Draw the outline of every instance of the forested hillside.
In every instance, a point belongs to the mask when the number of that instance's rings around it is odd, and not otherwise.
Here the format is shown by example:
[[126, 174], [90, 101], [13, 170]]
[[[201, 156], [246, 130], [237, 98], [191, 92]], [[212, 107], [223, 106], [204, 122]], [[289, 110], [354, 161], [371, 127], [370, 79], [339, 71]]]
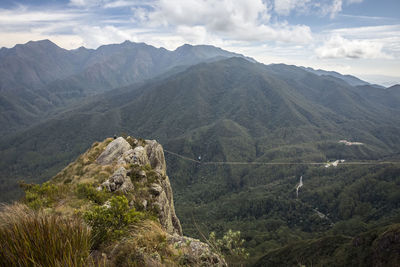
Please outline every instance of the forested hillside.
[[[220, 235], [230, 229], [241, 231], [251, 256], [249, 263], [254, 262], [268, 251], [304, 239], [323, 238], [328, 235], [343, 235], [346, 242], [352, 237], [376, 227], [399, 222], [400, 184], [400, 102], [398, 86], [386, 89], [364, 84], [353, 86], [339, 76], [320, 75], [299, 67], [284, 65], [265, 65], [236, 57], [227, 59], [217, 59], [182, 68], [176, 68], [151, 79], [102, 93], [62, 110], [38, 124], [0, 140], [0, 157], [1, 199], [8, 202], [18, 196], [17, 181], [42, 182], [47, 180], [88, 147], [94, 140], [101, 140], [108, 136], [127, 134], [157, 140], [166, 148], [166, 160], [176, 203], [176, 211], [181, 220], [184, 233], [200, 237], [196, 224], [204, 234], [213, 231]], [[336, 166], [325, 167], [325, 163], [344, 159]], [[183, 47], [176, 51], [185, 54], [190, 47]], [[303, 185], [295, 192], [301, 176]]]

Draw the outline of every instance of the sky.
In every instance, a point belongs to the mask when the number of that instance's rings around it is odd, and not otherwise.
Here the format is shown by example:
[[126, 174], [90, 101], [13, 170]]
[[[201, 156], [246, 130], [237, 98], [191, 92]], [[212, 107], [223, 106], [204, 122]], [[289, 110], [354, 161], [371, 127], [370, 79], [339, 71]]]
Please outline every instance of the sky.
[[230, 51], [244, 54], [266, 64], [281, 63], [310, 67], [317, 69], [332, 70], [345, 74], [351, 74], [370, 82], [388, 86], [400, 82], [400, 0], [141, 0], [0, 0], [0, 47], [10, 47], [33, 40], [48, 39], [65, 49], [75, 49], [81, 46], [94, 49], [102, 45], [122, 42], [126, 40], [144, 43], [173, 50], [184, 44], [207, 44], [217, 46]]

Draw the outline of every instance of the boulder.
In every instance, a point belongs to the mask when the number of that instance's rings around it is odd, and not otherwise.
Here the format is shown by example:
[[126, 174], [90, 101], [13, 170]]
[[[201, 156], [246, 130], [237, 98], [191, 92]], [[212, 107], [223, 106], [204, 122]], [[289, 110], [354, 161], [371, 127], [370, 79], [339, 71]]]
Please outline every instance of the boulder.
[[145, 141], [146, 143], [145, 148], [149, 162], [151, 166], [155, 171], [164, 176], [166, 175], [166, 164], [165, 160], [164, 153], [162, 146], [154, 140], [147, 140]]
[[127, 175], [127, 170], [123, 167], [121, 167], [115, 171], [105, 182], [103, 182], [101, 186], [110, 192], [119, 191], [124, 192], [122, 193], [127, 193], [133, 190], [134, 188], [132, 183], [130, 179]]
[[198, 240], [193, 238], [178, 235], [174, 235], [168, 236], [167, 241], [175, 247], [175, 248], [184, 250], [183, 260], [182, 264], [186, 266], [211, 266], [226, 267], [228, 266], [223, 257], [212, 251], [209, 245]]
[[128, 193], [133, 191], [134, 187], [126, 169], [125, 168], [127, 164], [136, 164], [140, 166], [150, 165], [154, 173], [148, 177], [146, 171], [142, 169], [138, 171], [139, 182], [143, 184], [147, 184], [149, 179], [155, 175], [157, 176], [156, 182], [150, 184], [148, 190], [151, 195], [151, 201], [147, 198], [145, 207], [151, 205], [159, 211], [158, 215], [160, 223], [167, 233], [182, 235], [182, 230], [180, 222], [175, 213], [171, 184], [166, 173], [166, 164], [162, 146], [154, 140], [146, 140], [144, 146], [138, 145], [133, 149], [124, 138], [120, 137], [111, 142], [97, 159], [97, 163], [103, 165], [114, 164], [115, 171], [106, 181], [102, 183], [100, 189], [104, 188], [110, 192], [119, 192]]
[[130, 161], [130, 163], [135, 164], [137, 164], [141, 166], [146, 166], [144, 165], [150, 164], [149, 157], [148, 159], [148, 154], [146, 153], [146, 149], [142, 146], [138, 146], [133, 149], [132, 157]]
[[97, 159], [96, 161], [98, 164], [105, 165], [111, 164], [114, 161], [120, 158], [124, 153], [132, 148], [128, 142], [124, 139], [124, 138], [120, 137], [108, 144], [106, 148], [100, 155]]

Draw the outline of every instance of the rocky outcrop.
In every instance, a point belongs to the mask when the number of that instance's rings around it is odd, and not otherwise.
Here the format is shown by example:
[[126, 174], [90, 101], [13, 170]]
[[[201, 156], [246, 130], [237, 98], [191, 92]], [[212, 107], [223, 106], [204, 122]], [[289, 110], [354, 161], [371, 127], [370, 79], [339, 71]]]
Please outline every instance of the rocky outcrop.
[[154, 140], [146, 140], [145, 151], [146, 149], [147, 156], [150, 162], [151, 167], [157, 172], [161, 174], [162, 175], [166, 175], [166, 166], [164, 154], [162, 146]]
[[[124, 138], [120, 137], [115, 139], [109, 138], [102, 142], [95, 142], [91, 148], [66, 167], [50, 181], [51, 195], [44, 194], [41, 202], [46, 211], [68, 218], [74, 218], [81, 215], [94, 234], [109, 232], [113, 234], [91, 248], [88, 262], [92, 262], [96, 265], [109, 266], [226, 266], [224, 258], [217, 253], [207, 244], [195, 239], [183, 236], [180, 222], [175, 213], [172, 189], [169, 178], [166, 172], [166, 163], [162, 146], [154, 140], [135, 139], [130, 137]], [[107, 223], [98, 225], [90, 219], [100, 215], [107, 219]], [[54, 192], [60, 192], [59, 196], [54, 200]], [[106, 215], [108, 211], [113, 211], [111, 218]], [[37, 203], [37, 199], [33, 199], [30, 203]], [[118, 207], [114, 206], [117, 202]]]
[[169, 243], [174, 245], [174, 247], [184, 250], [185, 252], [181, 261], [184, 266], [214, 266], [223, 267], [227, 265], [224, 259], [219, 255], [213, 252], [210, 248], [210, 246], [200, 241], [200, 240], [188, 237], [176, 235], [167, 237]]
[[[96, 160], [97, 163], [103, 165], [113, 165], [116, 170], [98, 189], [105, 189], [110, 192], [120, 191], [126, 194], [131, 193], [136, 202], [141, 203], [144, 209], [157, 211], [160, 223], [167, 233], [182, 235], [182, 230], [180, 222], [175, 213], [172, 190], [168, 176], [166, 174], [166, 166], [164, 154], [162, 146], [154, 140], [146, 140], [140, 143], [136, 140], [130, 140], [135, 147], [133, 148], [124, 138], [120, 137], [108, 144], [105, 149]], [[140, 196], [134, 193], [135, 187], [132, 180], [142, 189]]]
[[111, 142], [106, 148], [104, 152], [97, 158], [97, 163], [104, 165], [110, 164], [125, 153], [127, 151], [132, 148], [131, 147], [131, 146], [124, 138], [120, 137]]
[[120, 167], [111, 175], [109, 179], [104, 182], [100, 188], [100, 189], [105, 188], [110, 192], [119, 191], [124, 193], [128, 193], [132, 191], [134, 188], [132, 183], [127, 175], [127, 171], [124, 167]]

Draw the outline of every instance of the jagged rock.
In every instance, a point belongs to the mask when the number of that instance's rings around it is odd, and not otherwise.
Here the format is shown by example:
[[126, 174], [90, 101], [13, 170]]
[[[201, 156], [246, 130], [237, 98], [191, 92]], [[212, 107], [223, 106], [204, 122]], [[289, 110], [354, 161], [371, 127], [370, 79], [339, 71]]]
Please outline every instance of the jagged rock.
[[133, 185], [130, 179], [127, 175], [127, 170], [123, 167], [121, 167], [115, 171], [110, 177], [110, 178], [105, 181], [101, 186], [110, 192], [119, 191], [126, 193], [133, 190]]
[[124, 138], [120, 137], [108, 144], [106, 148], [100, 155], [97, 159], [97, 163], [104, 165], [110, 164], [121, 156], [127, 151], [131, 149], [130, 145]]
[[145, 148], [141, 146], [138, 146], [133, 149], [130, 149], [126, 151], [119, 157], [117, 162], [119, 165], [123, 165], [129, 163], [133, 164], [137, 164], [141, 166], [145, 166], [146, 164], [150, 164]]
[[154, 204], [159, 211], [159, 219], [161, 224], [166, 231], [170, 234], [177, 234], [182, 235], [182, 228], [179, 220], [176, 215], [175, 211], [174, 206], [172, 191], [170, 183], [168, 176], [163, 177], [163, 179], [160, 179], [160, 184], [155, 184], [151, 185], [150, 190], [151, 193], [156, 196]]
[[168, 236], [167, 241], [171, 244], [173, 244], [175, 248], [182, 249], [185, 251], [182, 264], [186, 266], [216, 266], [223, 267], [227, 266], [227, 264], [224, 259], [224, 258], [214, 252], [210, 248], [210, 246], [204, 243], [199, 240], [192, 238], [178, 235], [174, 235]]
[[[98, 191], [105, 189], [110, 192], [122, 193], [127, 197], [130, 207], [135, 207], [142, 211], [157, 215], [159, 223], [149, 219], [145, 224], [139, 224], [122, 240], [118, 240], [116, 245], [101, 247], [99, 253], [94, 253], [94, 263], [106, 262], [108, 266], [126, 266], [115, 264], [123, 257], [128, 259], [127, 264], [133, 258], [135, 263], [140, 262], [140, 266], [226, 266], [225, 261], [211, 250], [209, 246], [197, 240], [182, 236], [182, 228], [179, 220], [175, 213], [171, 184], [166, 173], [166, 164], [162, 146], [152, 139], [146, 141], [133, 139], [128, 142], [121, 137], [109, 143], [109, 139], [99, 145], [104, 150], [94, 163], [89, 155], [98, 154], [99, 143], [93, 146], [86, 153], [85, 157], [88, 161], [84, 168], [76, 168], [82, 166], [81, 162], [77, 161], [67, 166], [63, 171], [62, 176], [66, 172], [72, 177], [78, 177], [75, 183], [91, 181]], [[81, 199], [76, 200], [74, 197], [61, 202], [56, 208], [58, 212], [68, 214], [80, 207], [80, 212], [86, 212], [92, 205], [82, 205]], [[136, 244], [134, 239], [143, 233], [143, 243]], [[103, 207], [111, 208], [111, 201], [104, 202]], [[53, 182], [64, 184], [64, 180], [56, 179]], [[153, 233], [152, 237], [148, 239], [149, 233]], [[130, 144], [134, 144], [134, 150]]]
[[145, 148], [141, 146], [138, 146], [133, 149], [132, 159], [131, 159], [130, 163], [135, 164], [137, 164], [143, 166], [149, 164], [150, 164], [150, 162], [147, 154]]
[[124, 165], [131, 162], [133, 157], [133, 149], [130, 149], [126, 151], [122, 154], [123, 155], [119, 157], [117, 163], [119, 165]]
[[162, 146], [154, 140], [146, 140], [146, 144], [145, 147], [148, 159], [149, 159], [151, 167], [157, 172], [164, 176], [166, 175], [166, 164], [165, 160], [164, 153]]
[[151, 188], [149, 189], [152, 194], [156, 196], [158, 196], [163, 192], [163, 188], [158, 184], [153, 184], [149, 187]]
[[[125, 193], [131, 192], [134, 188], [130, 178], [127, 173], [127, 170], [123, 167], [127, 164], [137, 164], [140, 166], [150, 165], [157, 176], [157, 183], [150, 184], [149, 191], [153, 197], [151, 204], [158, 211], [158, 216], [161, 224], [167, 233], [172, 234], [177, 234], [182, 235], [182, 230], [180, 222], [175, 213], [172, 191], [169, 179], [166, 175], [166, 166], [164, 154], [162, 146], [154, 140], [146, 140], [144, 147], [139, 145], [133, 149], [124, 138], [120, 137], [110, 143], [106, 148], [102, 154], [98, 157], [97, 162], [103, 165], [111, 164], [115, 162], [117, 163], [116, 167], [118, 168], [106, 181], [101, 184], [101, 188], [105, 188], [110, 192], [119, 191]], [[144, 185], [147, 181], [147, 173], [143, 170], [139, 170], [137, 173], [140, 182]], [[149, 205], [149, 200], [145, 200], [145, 208]]]

